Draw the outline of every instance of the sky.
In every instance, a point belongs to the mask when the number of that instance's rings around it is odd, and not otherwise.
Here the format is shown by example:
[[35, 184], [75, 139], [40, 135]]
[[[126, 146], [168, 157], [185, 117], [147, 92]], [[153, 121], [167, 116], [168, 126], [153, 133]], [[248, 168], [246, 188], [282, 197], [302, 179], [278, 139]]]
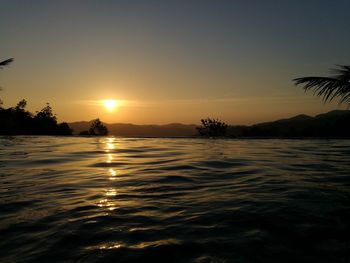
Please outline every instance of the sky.
[[[208, 117], [218, 118], [230, 124], [249, 124], [289, 117], [299, 114], [313, 115], [336, 109], [346, 109], [346, 105], [340, 105], [336, 102], [324, 104], [321, 99], [293, 85], [292, 78], [314, 75], [319, 76], [328, 75], [331, 67], [350, 63], [349, 0], [229, 0], [179, 0], [175, 1], [159, 0], [134, 0], [126, 1], [98, 0], [92, 1], [0, 0], [0, 60], [12, 57], [16, 60], [7, 68], [0, 71], [1, 98], [5, 107], [13, 106], [24, 97], [28, 102], [28, 110], [35, 112], [49, 102], [60, 121], [90, 120], [98, 117], [109, 123], [161, 124], [178, 122], [183, 123], [199, 123], [200, 119]], [[116, 99], [119, 106], [111, 111], [101, 105], [101, 100]]]

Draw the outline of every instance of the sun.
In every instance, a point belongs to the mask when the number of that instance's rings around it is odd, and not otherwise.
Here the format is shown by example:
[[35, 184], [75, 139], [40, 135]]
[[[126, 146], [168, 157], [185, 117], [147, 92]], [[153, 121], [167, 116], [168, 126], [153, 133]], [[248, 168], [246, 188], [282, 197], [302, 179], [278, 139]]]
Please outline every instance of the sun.
[[103, 103], [104, 107], [109, 111], [114, 111], [118, 106], [118, 101], [116, 100], [104, 100]]

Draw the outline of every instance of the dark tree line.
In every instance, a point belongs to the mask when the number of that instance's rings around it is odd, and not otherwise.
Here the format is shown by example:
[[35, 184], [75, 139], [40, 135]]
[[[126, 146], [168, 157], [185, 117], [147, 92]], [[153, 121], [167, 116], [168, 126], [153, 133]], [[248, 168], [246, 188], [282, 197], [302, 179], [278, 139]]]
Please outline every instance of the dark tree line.
[[3, 135], [71, 135], [72, 131], [67, 123], [63, 122], [59, 124], [55, 115], [52, 110], [51, 106], [47, 103], [45, 107], [35, 114], [30, 112], [25, 109], [27, 104], [26, 100], [22, 99], [16, 106], [5, 109], [0, 106], [0, 134]]
[[[59, 124], [55, 115], [52, 110], [51, 106], [47, 103], [45, 107], [35, 114], [32, 113], [26, 110], [27, 101], [23, 99], [14, 107], [6, 108], [8, 109], [2, 107], [3, 102], [0, 98], [0, 135], [71, 135], [72, 131], [67, 123], [63, 122]], [[14, 59], [10, 58], [2, 61], [0, 61], [0, 69], [12, 63]]]

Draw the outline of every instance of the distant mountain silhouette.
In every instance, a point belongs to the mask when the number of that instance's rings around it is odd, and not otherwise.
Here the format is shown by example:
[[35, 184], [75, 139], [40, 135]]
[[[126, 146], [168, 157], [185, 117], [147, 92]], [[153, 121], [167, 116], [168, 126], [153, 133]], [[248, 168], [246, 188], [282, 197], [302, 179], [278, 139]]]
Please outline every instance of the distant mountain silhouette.
[[306, 115], [300, 115], [287, 119], [283, 119], [271, 122], [260, 123], [250, 126], [231, 126], [229, 134], [235, 137], [350, 137], [350, 110], [336, 110], [327, 113], [316, 115], [318, 116], [313, 117]]
[[[266, 138], [273, 137], [350, 137], [350, 110], [336, 110], [330, 112], [318, 115], [314, 117], [302, 114], [295, 117], [268, 122], [261, 123], [249, 126], [238, 126], [232, 125], [228, 127], [227, 134], [228, 137], [262, 137]], [[190, 137], [199, 136], [196, 128], [199, 125], [174, 123], [163, 125], [140, 125], [119, 123], [113, 124], [104, 123], [107, 127], [111, 135], [130, 137]], [[90, 127], [91, 122], [84, 121], [69, 123], [69, 126], [74, 130], [74, 134], [79, 134], [79, 132], [86, 130]]]
[[[189, 137], [196, 136], [196, 125], [187, 125], [178, 123], [174, 123], [163, 125], [139, 125], [124, 123], [119, 123], [111, 124], [103, 123], [108, 129], [110, 135], [130, 137]], [[74, 130], [74, 134], [79, 134], [79, 132], [86, 130], [90, 127], [92, 121], [83, 121], [81, 122], [74, 122], [69, 124], [72, 129]]]

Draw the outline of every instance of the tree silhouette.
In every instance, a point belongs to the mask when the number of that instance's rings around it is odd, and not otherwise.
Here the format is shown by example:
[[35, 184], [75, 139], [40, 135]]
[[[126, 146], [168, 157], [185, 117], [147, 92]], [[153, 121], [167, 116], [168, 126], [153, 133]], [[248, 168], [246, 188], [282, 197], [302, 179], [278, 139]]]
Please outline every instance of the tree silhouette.
[[89, 130], [89, 133], [92, 135], [106, 135], [108, 134], [108, 130], [106, 126], [103, 125], [101, 121], [100, 122], [99, 118], [98, 118], [93, 121]]
[[228, 125], [225, 123], [217, 119], [211, 119], [209, 118], [205, 119], [201, 119], [202, 126], [196, 128], [201, 136], [207, 136], [212, 137], [225, 136]]
[[103, 125], [99, 118], [98, 118], [94, 120], [93, 120], [91, 125], [88, 131], [83, 131], [78, 134], [81, 135], [86, 135], [99, 136], [103, 136], [108, 135], [108, 131], [107, 127]]
[[24, 111], [25, 108], [27, 104], [27, 101], [24, 99], [22, 99], [22, 100], [18, 102], [15, 108], [17, 111]]
[[36, 126], [40, 133], [41, 134], [51, 134], [56, 132], [58, 126], [56, 117], [53, 113], [51, 107], [48, 102], [44, 108], [43, 108], [38, 112], [36, 114], [33, 119], [34, 119], [35, 126]]
[[305, 77], [293, 79], [296, 85], [303, 85], [305, 91], [313, 90], [314, 95], [322, 97], [324, 102], [331, 101], [338, 96], [339, 100], [339, 103], [347, 103], [350, 105], [350, 65], [339, 65], [337, 69], [333, 69], [334, 75], [330, 77]]
[[64, 122], [63, 122], [59, 124], [58, 125], [58, 130], [57, 134], [60, 135], [71, 135], [73, 131], [69, 126], [68, 123]]
[[[55, 115], [53, 113], [52, 108], [49, 103], [46, 103], [46, 106], [38, 112], [37, 113], [35, 116], [35, 118], [43, 120], [47, 120], [51, 122], [56, 122], [57, 124], [57, 119]], [[17, 103], [20, 104], [21, 102]]]

